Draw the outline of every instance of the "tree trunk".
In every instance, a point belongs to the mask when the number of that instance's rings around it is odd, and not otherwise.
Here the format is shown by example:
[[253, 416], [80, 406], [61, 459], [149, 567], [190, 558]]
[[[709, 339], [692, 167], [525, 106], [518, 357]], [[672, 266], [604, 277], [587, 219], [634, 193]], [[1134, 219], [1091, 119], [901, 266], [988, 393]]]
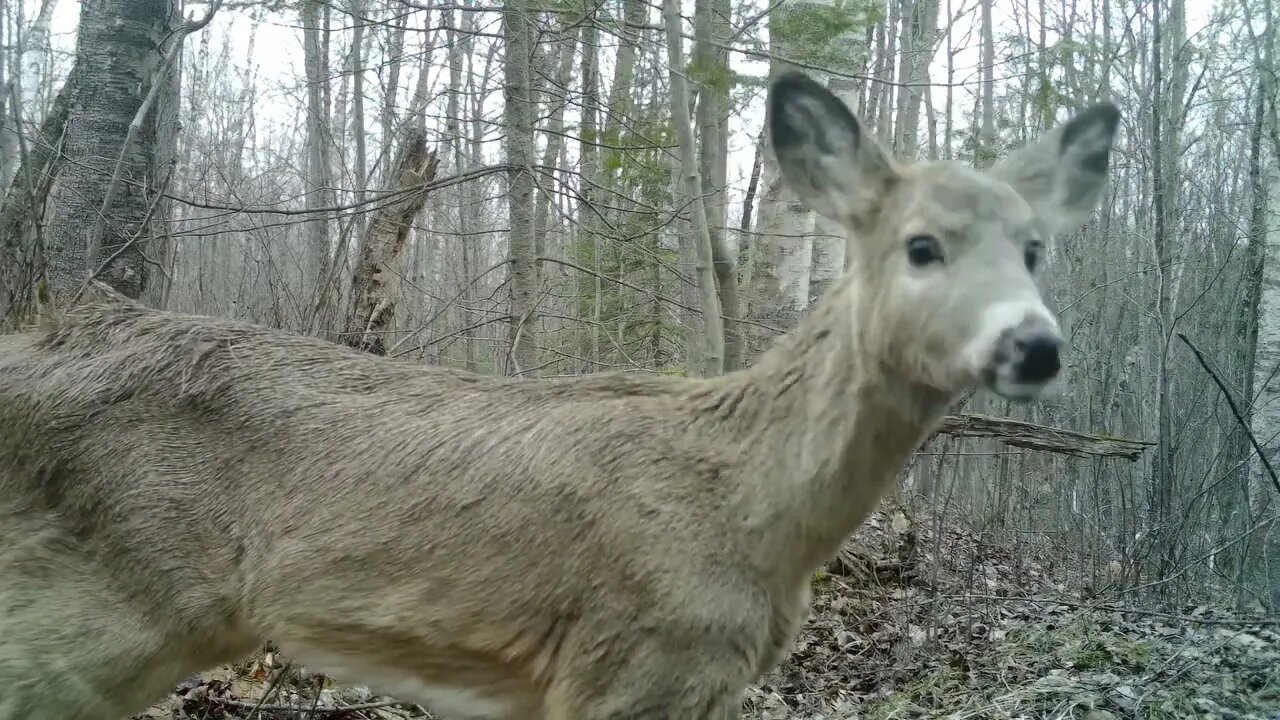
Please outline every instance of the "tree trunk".
[[[786, 330], [794, 326], [807, 305], [844, 269], [848, 239], [846, 233], [834, 223], [817, 217], [799, 202], [782, 181], [772, 152], [764, 149], [757, 236], [752, 245], [751, 266], [746, 269], [752, 289], [751, 319]], [[843, 71], [861, 72], [872, 59], [866, 54], [864, 29], [852, 24], [833, 37], [821, 30], [832, 14], [850, 11], [847, 5], [821, 0], [785, 3], [773, 9], [770, 16], [771, 43], [777, 56], [789, 58], [823, 57]], [[828, 79], [827, 84], [888, 142], [892, 142], [892, 83], [899, 2], [889, 0], [889, 23], [877, 29], [876, 79], [887, 80], [868, 89], [868, 108], [859, 108], [860, 86], [842, 77]], [[772, 333], [752, 333], [754, 355], [772, 340]], [[785, 62], [774, 59], [770, 67], [771, 78], [788, 68]]]
[[[814, 218], [783, 182], [772, 151], [767, 149], [767, 133], [762, 136], [766, 146], [763, 151], [762, 186], [751, 274], [753, 319], [786, 329], [795, 325], [809, 302]], [[771, 44], [776, 55], [782, 57], [795, 57], [806, 50], [798, 31], [808, 26], [806, 15], [824, 3], [794, 2], [779, 4], [770, 13]], [[751, 356], [758, 354], [773, 339], [752, 332]], [[770, 79], [792, 67], [775, 58], [770, 65]]]
[[[586, 18], [582, 31], [582, 52], [581, 79], [582, 97], [579, 148], [581, 179], [577, 215], [580, 231], [574, 256], [582, 264], [599, 266], [598, 258], [602, 245], [600, 234], [601, 224], [599, 214], [605, 211], [595, 202], [605, 183], [605, 175], [602, 171], [600, 145], [602, 138], [600, 128], [601, 114], [599, 84], [599, 31], [594, 8]], [[596, 321], [600, 298], [595, 291], [599, 284], [599, 277], [583, 275], [578, 278], [578, 293], [589, 293], [592, 298], [592, 321], [587, 332], [590, 338], [589, 361], [597, 363], [601, 362], [599, 341], [601, 330]], [[632, 33], [624, 32], [618, 52], [618, 68], [615, 75], [630, 74], [634, 63], [634, 49], [627, 37]], [[585, 315], [585, 303], [579, 302], [576, 306], [580, 316]], [[622, 94], [630, 98], [630, 91], [627, 87]]]
[[[912, 12], [909, 27], [910, 53], [904, 47], [903, 64], [903, 84], [899, 92], [896, 151], [900, 157], [915, 159], [918, 153], [919, 141], [919, 123], [922, 101], [931, 99], [929, 80], [929, 69], [933, 55], [939, 7], [939, 0], [915, 0], [911, 5]], [[936, 144], [933, 138], [931, 121], [930, 126], [929, 145], [932, 157], [936, 158]]]
[[693, 243], [697, 260], [696, 275], [699, 290], [702, 332], [701, 356], [692, 363], [690, 369], [705, 377], [721, 374], [723, 367], [723, 330], [719, 300], [715, 285], [714, 260], [706, 210], [702, 198], [703, 186], [690, 117], [689, 92], [683, 71], [682, 31], [678, 0], [664, 0], [663, 9], [667, 38], [668, 66], [670, 70], [671, 110], [680, 149], [680, 169], [683, 182], [682, 189], [685, 197], [693, 200], [687, 205], [692, 233], [685, 233], [682, 240]]
[[[1250, 129], [1248, 179], [1250, 206], [1249, 241], [1246, 249], [1244, 275], [1236, 313], [1234, 333], [1240, 356], [1240, 371], [1236, 381], [1246, 424], [1254, 428], [1254, 397], [1260, 315], [1267, 233], [1267, 209], [1266, 158], [1262, 152], [1266, 121], [1266, 98], [1259, 82], [1253, 109], [1253, 123]], [[1243, 428], [1233, 426], [1228, 443], [1227, 463], [1231, 474], [1231, 481], [1217, 497], [1220, 543], [1225, 543], [1246, 527], [1251, 516], [1249, 492], [1253, 450]], [[1245, 557], [1243, 553], [1233, 551], [1235, 568], [1243, 569]]]
[[[622, 185], [619, 168], [632, 160], [619, 147], [634, 144], [624, 137], [633, 117], [638, 51], [642, 38], [638, 26], [644, 23], [647, 7], [643, 0], [622, 0], [623, 24], [617, 31], [618, 46], [615, 58], [615, 70], [609, 86], [607, 108], [600, 108], [599, 85], [599, 44], [591, 46], [584, 44], [584, 54], [593, 55], [589, 60], [584, 59], [583, 82], [583, 112], [592, 118], [601, 131], [598, 137], [587, 135], [591, 128], [584, 123], [581, 139], [583, 146], [583, 193], [579, 208], [581, 235], [576, 256], [582, 266], [593, 270], [593, 274], [583, 274], [578, 280], [578, 294], [587, 300], [579, 304], [579, 314], [589, 325], [585, 351], [592, 362], [601, 363], [601, 316], [603, 295], [607, 287], [602, 281], [602, 259], [609, 246], [606, 227], [618, 228], [633, 209], [631, 197], [619, 189]], [[654, 305], [655, 311], [649, 319], [658, 334], [667, 317], [660, 305]], [[652, 235], [655, 244], [659, 236], [655, 231]], [[661, 291], [656, 284], [653, 292]]]
[[[1272, 459], [1280, 458], [1280, 86], [1276, 79], [1278, 34], [1273, 31], [1276, 20], [1272, 3], [1264, 1], [1266, 33], [1260, 38], [1263, 44], [1260, 54], [1260, 90], [1267, 105], [1265, 134], [1271, 141], [1271, 163], [1263, 163], [1262, 172], [1267, 195], [1263, 216], [1265, 228], [1261, 285], [1259, 301], [1252, 409], [1253, 430], [1267, 456]], [[1251, 585], [1262, 588], [1271, 609], [1280, 608], [1280, 585], [1275, 582], [1273, 566], [1280, 563], [1274, 540], [1259, 539], [1251, 543], [1254, 579]], [[1260, 498], [1254, 515], [1260, 515], [1271, 500], [1270, 479], [1261, 462], [1253, 464], [1253, 485]]]
[[304, 0], [302, 8], [304, 63], [307, 85], [305, 200], [304, 207], [310, 213], [306, 225], [306, 261], [303, 282], [311, 287], [315, 303], [305, 324], [312, 327], [326, 316], [330, 265], [329, 221], [321, 211], [333, 206], [330, 155], [330, 133], [331, 123], [329, 98], [328, 45], [322, 25], [320, 0]]
[[503, 32], [505, 40], [504, 90], [509, 188], [508, 195], [511, 272], [509, 335], [511, 348], [507, 374], [537, 375], [539, 355], [536, 334], [536, 282], [533, 205], [536, 102], [532, 95], [530, 75], [530, 59], [532, 51], [532, 23], [536, 14], [531, 6], [518, 0], [506, 0], [503, 11]]
[[[175, 0], [98, 0], [82, 3], [77, 49], [77, 81], [73, 86], [61, 155], [72, 161], [58, 166], [45, 205], [45, 229], [48, 286], [55, 302], [69, 300], [105, 260], [112, 259], [98, 277], [128, 297], [140, 298], [150, 276], [147, 258], [151, 248], [148, 228], [140, 226], [156, 198], [157, 187], [166, 173], [160, 164], [173, 156], [173, 147], [159, 147], [158, 119], [167, 105], [177, 100], [167, 91], [156, 97], [157, 111], [149, 112], [137, 129], [134, 142], [124, 155], [121, 177], [125, 184], [117, 194], [106, 218], [100, 218], [101, 204], [108, 194], [124, 142], [150, 88], [160, 59], [154, 47], [158, 29], [166, 29], [171, 19], [180, 17]], [[104, 232], [100, 239], [92, 236], [99, 226]]]
[[715, 42], [726, 43], [725, 25], [729, 16], [727, 3], [720, 0], [697, 0], [695, 7], [695, 48], [694, 65], [698, 70], [697, 75], [702, 81], [697, 109], [703, 194], [720, 302], [724, 315], [724, 371], [731, 371], [742, 367], [742, 339], [736, 320], [740, 316], [737, 270], [734, 254], [728, 245], [726, 187], [727, 183], [729, 76], [727, 52], [715, 46]]
[[[445, 14], [447, 31], [449, 81], [447, 98], [445, 143], [453, 174], [460, 174], [473, 169], [467, 153], [468, 139], [464, 136], [461, 125], [461, 98], [466, 91], [463, 78], [466, 45], [458, 28], [456, 11], [451, 9]], [[459, 307], [459, 326], [470, 329], [475, 323], [472, 308], [470, 266], [470, 247], [475, 241], [469, 234], [472, 209], [469, 202], [471, 183], [464, 183], [445, 191], [456, 206], [457, 220], [456, 228], [464, 269]], [[473, 372], [477, 370], [476, 344], [472, 332], [464, 330], [462, 340], [465, 368]]]
[[[353, 160], [354, 182], [354, 197], [357, 202], [365, 199], [368, 182], [368, 166], [366, 140], [364, 101], [365, 90], [364, 83], [364, 44], [365, 28], [363, 0], [349, 0], [348, 6], [352, 31], [351, 63], [351, 107], [350, 128], [352, 140], [355, 146], [355, 156]], [[365, 214], [357, 212], [351, 218], [354, 228], [350, 231], [363, 238], [365, 231]], [[384, 143], [391, 143], [391, 138], [384, 138]]]
[[418, 129], [411, 129], [406, 134], [393, 185], [386, 187], [388, 194], [395, 192], [403, 193], [395, 202], [382, 204], [373, 214], [366, 235], [362, 240], [352, 277], [351, 301], [344, 343], [380, 355], [385, 354], [388, 331], [394, 329], [396, 282], [400, 275], [401, 257], [415, 217], [423, 208], [428, 192], [420, 187], [434, 180], [437, 167], [437, 153], [427, 150], [424, 136]]
[[[25, 315], [38, 298], [33, 295], [39, 278], [43, 277], [44, 240], [43, 213], [50, 185], [62, 166], [60, 151], [70, 112], [70, 103], [80, 76], [78, 65], [73, 67], [66, 80], [28, 149], [25, 160], [19, 166], [0, 209], [0, 318], [11, 322]], [[47, 290], [47, 283], [40, 281], [42, 286]]]
[[994, 118], [994, 67], [995, 61], [992, 10], [993, 0], [981, 0], [982, 31], [982, 102], [981, 125], [978, 141], [975, 145], [975, 166], [981, 169], [990, 167], [996, 159], [996, 138]]
[[[918, 27], [919, 4], [925, 0], [901, 0], [900, 4], [899, 55], [897, 98], [897, 119], [894, 125], [895, 131], [891, 141], [887, 146], [895, 152], [901, 152], [907, 140], [905, 130], [907, 114], [910, 110], [910, 99], [914, 93], [910, 83], [915, 71], [919, 40]], [[903, 152], [902, 157], [911, 157], [910, 153]], [[918, 114], [920, 105], [916, 104], [915, 109]], [[912, 128], [916, 127], [918, 123], [912, 122]]]
[[1162, 127], [1165, 113], [1163, 87], [1163, 65], [1160, 9], [1157, 4], [1152, 10], [1153, 33], [1152, 46], [1152, 213], [1155, 226], [1153, 236], [1157, 260], [1157, 314], [1159, 325], [1157, 379], [1157, 422], [1158, 444], [1154, 460], [1150, 498], [1150, 522], [1157, 539], [1156, 579], [1165, 579], [1172, 568], [1173, 556], [1172, 548], [1173, 460], [1173, 439], [1170, 376], [1168, 364], [1172, 332], [1171, 239], [1168, 235], [1166, 186], [1167, 150]]
[[[551, 91], [547, 93], [549, 114], [546, 127], [547, 142], [542, 161], [543, 168], [548, 171], [556, 166], [564, 144], [565, 132], [564, 112], [570, 103], [567, 90], [570, 86], [578, 36], [580, 28], [565, 21], [561, 23], [559, 34], [560, 42], [555, 44], [560, 53], [549, 53], [549, 59], [554, 59], [558, 66]], [[536, 195], [534, 225], [534, 256], [541, 257], [546, 255], [546, 238], [550, 230], [555, 184], [554, 178], [547, 174]], [[535, 286], [541, 286], [541, 266], [535, 263]], [[583, 119], [584, 130], [587, 121]], [[589, 111], [583, 108], [584, 114]]]
[[383, 105], [381, 113], [381, 132], [384, 149], [381, 160], [381, 177], [384, 184], [390, 182], [394, 159], [391, 149], [396, 145], [394, 136], [397, 122], [396, 111], [398, 104], [400, 81], [403, 64], [403, 52], [405, 35], [407, 26], [403, 18], [395, 17], [395, 11], [391, 10], [393, 26], [390, 30], [387, 45], [388, 66], [387, 79], [383, 92]]

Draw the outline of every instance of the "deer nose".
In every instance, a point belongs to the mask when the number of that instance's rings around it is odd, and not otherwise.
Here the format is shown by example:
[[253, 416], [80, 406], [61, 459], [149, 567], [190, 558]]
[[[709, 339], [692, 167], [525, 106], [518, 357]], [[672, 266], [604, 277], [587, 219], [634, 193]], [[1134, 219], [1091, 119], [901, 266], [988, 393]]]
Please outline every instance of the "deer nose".
[[1025, 340], [1016, 341], [1015, 346], [1021, 357], [1016, 366], [1016, 371], [1019, 381], [1025, 383], [1044, 383], [1054, 378], [1060, 369], [1059, 346], [1059, 339], [1052, 335], [1041, 334]]

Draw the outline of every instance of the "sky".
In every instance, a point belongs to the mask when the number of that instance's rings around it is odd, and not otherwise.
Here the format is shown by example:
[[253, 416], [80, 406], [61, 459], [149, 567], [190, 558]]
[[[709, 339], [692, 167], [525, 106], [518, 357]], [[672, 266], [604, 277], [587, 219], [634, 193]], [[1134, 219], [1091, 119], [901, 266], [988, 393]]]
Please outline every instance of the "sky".
[[[256, 64], [261, 91], [257, 101], [259, 128], [289, 131], [299, 126], [304, 96], [298, 90], [303, 73], [302, 33], [296, 12], [266, 13], [259, 23], [252, 56], [247, 56], [249, 35], [253, 20], [250, 10], [222, 10], [204, 33], [212, 33], [213, 48], [225, 39], [230, 42], [230, 58], [240, 67]], [[731, 117], [729, 172], [732, 202], [740, 197], [754, 158], [754, 141], [763, 121], [763, 94], [756, 92], [749, 106]], [[955, 31], [956, 42], [967, 45], [958, 49], [955, 62], [955, 82], [967, 84], [956, 89], [954, 101], [958, 113], [970, 112], [980, 68], [977, 27], [978, 13], [974, 12]], [[68, 67], [79, 17], [79, 2], [59, 0], [52, 27], [53, 43], [62, 60], [63, 72]], [[1215, 5], [1214, 0], [1186, 0], [1188, 34], [1193, 37], [1204, 28]], [[767, 63], [735, 52], [730, 58], [735, 71], [762, 78], [767, 72]], [[1001, 27], [1014, 21], [1015, 2], [1021, 5], [1024, 0], [996, 0], [992, 12], [998, 34]], [[931, 81], [940, 82], [946, 79], [945, 47], [934, 58], [931, 68]], [[209, 7], [204, 3], [187, 3], [186, 16], [202, 16]], [[443, 52], [437, 52], [433, 76], [444, 79]], [[501, 92], [490, 95], [488, 109], [500, 112]], [[406, 70], [401, 83], [408, 88], [413, 84], [417, 72]], [[978, 0], [951, 0], [954, 8], [973, 7]], [[496, 13], [482, 16], [492, 23], [488, 30], [499, 33]], [[935, 105], [942, 108], [944, 89], [934, 88]], [[28, 17], [34, 14], [38, 0], [26, 0]], [[682, 0], [686, 14], [693, 12], [693, 0]], [[758, 7], [749, 12], [753, 15], [764, 8], [763, 0], [752, 0]], [[376, 91], [375, 78], [371, 72], [366, 87]], [[654, 10], [649, 22], [660, 25], [661, 19]], [[367, 103], [368, 113], [376, 113], [377, 103]], [[499, 147], [492, 147], [490, 161], [496, 160]], [[200, 41], [194, 36], [187, 41], [191, 47]], [[341, 25], [341, 16], [335, 13], [335, 25]], [[413, 21], [421, 26], [421, 18]]]

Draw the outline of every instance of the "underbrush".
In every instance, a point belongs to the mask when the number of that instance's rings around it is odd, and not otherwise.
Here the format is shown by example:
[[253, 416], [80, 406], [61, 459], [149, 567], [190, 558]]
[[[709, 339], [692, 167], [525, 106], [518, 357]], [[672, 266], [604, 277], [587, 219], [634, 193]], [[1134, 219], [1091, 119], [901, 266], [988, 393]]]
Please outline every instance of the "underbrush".
[[939, 538], [920, 530], [891, 508], [876, 514], [849, 544], [815, 588], [814, 613], [787, 662], [750, 690], [744, 716], [753, 720], [792, 718], [808, 720], [990, 719], [1103, 720], [1137, 719], [1280, 720], [1280, 634], [1273, 623], [1205, 607], [1159, 612], [1082, 603], [1065, 594], [1050, 572], [954, 523]]

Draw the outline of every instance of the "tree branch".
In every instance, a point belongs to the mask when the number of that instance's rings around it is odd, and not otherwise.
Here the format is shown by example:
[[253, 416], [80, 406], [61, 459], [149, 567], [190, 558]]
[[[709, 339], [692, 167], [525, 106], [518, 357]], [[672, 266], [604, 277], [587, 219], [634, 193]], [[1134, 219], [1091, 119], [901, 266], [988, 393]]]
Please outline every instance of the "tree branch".
[[1015, 420], [970, 413], [962, 413], [944, 417], [936, 433], [959, 437], [993, 438], [1011, 446], [1050, 452], [1078, 457], [1119, 457], [1134, 461], [1138, 460], [1145, 449], [1156, 444], [1152, 442], [1112, 437], [1072, 431]]
[[1177, 336], [1193, 353], [1201, 366], [1215, 383], [1223, 394], [1234, 416], [1242, 429], [1246, 434], [1268, 473], [1273, 484], [1278, 492], [1280, 492], [1280, 479], [1248, 423], [1239, 409], [1231, 393], [1215, 371], [1210, 366], [1200, 350], [1182, 333], [1178, 331]]

